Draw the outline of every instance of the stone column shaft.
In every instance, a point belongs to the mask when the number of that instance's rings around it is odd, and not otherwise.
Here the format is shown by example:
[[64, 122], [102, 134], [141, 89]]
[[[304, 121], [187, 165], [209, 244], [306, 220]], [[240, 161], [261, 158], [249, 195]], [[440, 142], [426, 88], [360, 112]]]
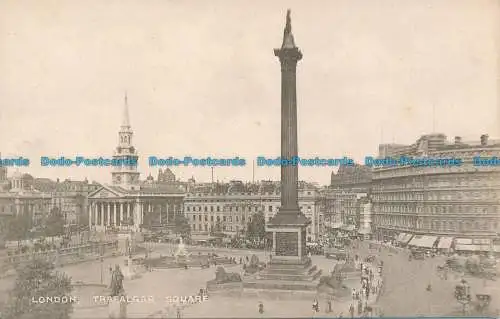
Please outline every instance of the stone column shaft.
[[109, 203], [107, 203], [107, 226], [110, 226], [111, 224], [111, 204]]
[[104, 220], [104, 208], [103, 203], [99, 203], [100, 219], [101, 219], [100, 222], [100, 226], [104, 227], [103, 226], [105, 225]]
[[120, 218], [119, 216], [120, 223], [120, 227], [121, 225], [121, 224], [124, 219], [124, 203], [122, 203], [124, 202], [120, 203]]
[[92, 229], [93, 220], [92, 203], [89, 203], [88, 209], [89, 219], [89, 230]]

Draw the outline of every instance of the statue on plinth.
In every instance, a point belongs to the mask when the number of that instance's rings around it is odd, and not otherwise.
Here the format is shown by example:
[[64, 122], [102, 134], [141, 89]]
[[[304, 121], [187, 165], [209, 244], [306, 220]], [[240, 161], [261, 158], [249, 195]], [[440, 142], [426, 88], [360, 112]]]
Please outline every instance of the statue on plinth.
[[111, 289], [110, 295], [112, 298], [108, 305], [109, 310], [109, 314], [108, 318], [121, 319], [127, 319], [127, 305], [125, 293], [123, 286], [123, 282], [124, 276], [121, 271], [119, 265], [115, 265], [115, 268], [112, 272], [110, 285]]
[[189, 254], [187, 251], [184, 243], [182, 237], [180, 237], [179, 243], [176, 250], [174, 254], [175, 260], [178, 263], [184, 263], [188, 261]]

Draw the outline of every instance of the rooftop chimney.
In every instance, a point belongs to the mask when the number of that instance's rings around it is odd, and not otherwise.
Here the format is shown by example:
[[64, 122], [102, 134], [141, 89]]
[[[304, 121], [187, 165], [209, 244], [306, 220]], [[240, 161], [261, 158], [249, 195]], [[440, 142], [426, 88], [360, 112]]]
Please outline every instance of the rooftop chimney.
[[489, 145], [488, 144], [488, 137], [490, 137], [486, 134], [482, 134], [484, 135], [481, 135], [480, 139], [482, 147], [483, 146]]
[[454, 141], [455, 144], [461, 144], [462, 142], [462, 138], [459, 136], [455, 136]]

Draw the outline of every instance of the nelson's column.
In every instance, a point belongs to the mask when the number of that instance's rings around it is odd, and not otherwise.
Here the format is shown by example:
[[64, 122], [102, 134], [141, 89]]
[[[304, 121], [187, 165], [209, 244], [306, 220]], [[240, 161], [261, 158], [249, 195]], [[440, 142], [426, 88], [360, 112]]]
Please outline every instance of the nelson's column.
[[[267, 225], [267, 230], [273, 234], [272, 264], [304, 264], [308, 262], [306, 255], [306, 228], [310, 221], [301, 213], [298, 203], [298, 167], [290, 165], [281, 165], [281, 206], [277, 214]], [[294, 157], [298, 156], [297, 129], [296, 64], [302, 59], [302, 52], [296, 47], [291, 27], [290, 9], [287, 13], [282, 45], [280, 49], [274, 49], [274, 53], [279, 59], [281, 66], [281, 158], [290, 160]]]

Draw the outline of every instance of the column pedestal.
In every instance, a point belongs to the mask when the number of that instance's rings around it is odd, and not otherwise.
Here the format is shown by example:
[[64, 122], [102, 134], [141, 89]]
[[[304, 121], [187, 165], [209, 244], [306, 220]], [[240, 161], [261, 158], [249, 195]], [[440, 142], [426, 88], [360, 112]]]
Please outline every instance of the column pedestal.
[[109, 302], [108, 307], [108, 318], [113, 319], [127, 319], [127, 302], [113, 299]]

